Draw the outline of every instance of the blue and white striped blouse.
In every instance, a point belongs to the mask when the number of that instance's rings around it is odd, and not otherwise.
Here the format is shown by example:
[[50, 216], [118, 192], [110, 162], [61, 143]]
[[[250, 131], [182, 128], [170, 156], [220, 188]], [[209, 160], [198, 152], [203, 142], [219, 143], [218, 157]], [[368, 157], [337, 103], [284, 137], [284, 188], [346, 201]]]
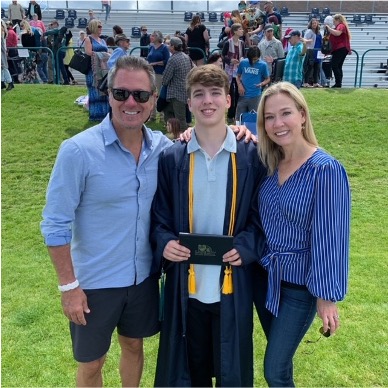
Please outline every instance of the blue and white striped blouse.
[[260, 263], [268, 272], [268, 288], [266, 304], [267, 309], [277, 316], [280, 294], [281, 280], [301, 285], [306, 285], [311, 294], [322, 299], [334, 301], [342, 300], [347, 292], [349, 253], [350, 211], [351, 201], [349, 184], [345, 169], [339, 162], [319, 148], [306, 162], [280, 186], [278, 182], [278, 171], [266, 178], [260, 189], [259, 198], [260, 214], [267, 241], [266, 249]]

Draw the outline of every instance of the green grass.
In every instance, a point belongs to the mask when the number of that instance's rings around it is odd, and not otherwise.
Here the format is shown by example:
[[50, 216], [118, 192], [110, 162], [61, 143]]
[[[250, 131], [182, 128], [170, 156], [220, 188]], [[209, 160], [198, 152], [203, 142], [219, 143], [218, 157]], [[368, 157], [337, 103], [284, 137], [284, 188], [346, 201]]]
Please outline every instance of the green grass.
[[[17, 85], [13, 91], [2, 94], [2, 331], [2, 387], [41, 387], [74, 386], [76, 364], [72, 357], [67, 321], [62, 314], [56, 276], [47, 254], [39, 228], [46, 187], [58, 147], [63, 140], [90, 126], [87, 113], [73, 103], [78, 96], [86, 93], [85, 88], [35, 85]], [[388, 282], [387, 205], [388, 165], [386, 148], [388, 139], [387, 90], [304, 90], [310, 106], [315, 129], [321, 146], [341, 161], [348, 171], [352, 189], [351, 259], [349, 294], [340, 305], [341, 329], [334, 337], [320, 339], [317, 343], [302, 343], [295, 358], [295, 381], [298, 386], [342, 386], [347, 387], [388, 386], [387, 362], [388, 358], [387, 335], [388, 308], [386, 286]], [[120, 387], [118, 371], [119, 345], [114, 337], [104, 371], [105, 386]], [[157, 336], [145, 341], [145, 366], [141, 386], [152, 386], [158, 341]], [[255, 320], [255, 386], [266, 386], [262, 374], [262, 360], [265, 343], [260, 325]], [[305, 339], [313, 341], [319, 337], [318, 330], [320, 324], [317, 318]], [[162, 124], [157, 123], [150, 126], [162, 128]]]

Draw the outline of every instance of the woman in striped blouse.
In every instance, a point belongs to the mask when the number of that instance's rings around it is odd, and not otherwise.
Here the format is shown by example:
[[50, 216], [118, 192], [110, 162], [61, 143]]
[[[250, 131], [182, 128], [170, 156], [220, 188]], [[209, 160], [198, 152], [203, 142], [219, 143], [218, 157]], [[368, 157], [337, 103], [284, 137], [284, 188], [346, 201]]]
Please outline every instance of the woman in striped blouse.
[[260, 214], [267, 241], [266, 247], [255, 274], [255, 305], [267, 339], [264, 367], [265, 378], [269, 386], [282, 386], [293, 387], [293, 355], [317, 313], [322, 322], [323, 331], [328, 335], [334, 333], [339, 327], [339, 314], [336, 302], [343, 299], [347, 291], [350, 211], [350, 191], [348, 179], [343, 166], [319, 147], [314, 133], [306, 101], [296, 87], [286, 82], [280, 82], [268, 88], [261, 98], [258, 114], [259, 138], [258, 151], [261, 159], [268, 169], [268, 175], [261, 187], [259, 195]]

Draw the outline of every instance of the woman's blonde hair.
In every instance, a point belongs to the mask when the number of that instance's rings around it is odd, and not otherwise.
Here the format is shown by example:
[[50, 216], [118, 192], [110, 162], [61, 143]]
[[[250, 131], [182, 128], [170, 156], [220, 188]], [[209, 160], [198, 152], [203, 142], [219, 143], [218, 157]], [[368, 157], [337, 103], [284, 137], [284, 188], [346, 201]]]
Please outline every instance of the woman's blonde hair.
[[22, 22], [21, 20], [20, 27], [23, 28], [29, 35], [33, 35], [32, 29], [28, 21], [24, 20]]
[[100, 20], [96, 19], [92, 19], [88, 24], [88, 28], [91, 34], [97, 34], [98, 32], [98, 26], [103, 24], [102, 23]]
[[335, 14], [333, 17], [334, 20], [336, 20], [345, 25], [347, 32], [347, 34], [350, 41], [351, 38], [351, 33], [349, 27], [349, 26], [345, 17], [341, 14]]
[[259, 142], [258, 143], [258, 154], [263, 164], [267, 167], [269, 175], [272, 175], [276, 169], [280, 161], [284, 156], [282, 148], [270, 139], [265, 128], [265, 106], [269, 97], [276, 95], [283, 94], [293, 100], [297, 109], [305, 114], [305, 122], [302, 127], [302, 134], [305, 140], [310, 144], [314, 146], [318, 146], [318, 144], [313, 128], [307, 103], [302, 93], [293, 85], [287, 82], [279, 82], [269, 87], [263, 94], [260, 100], [258, 111], [258, 116], [257, 121]]

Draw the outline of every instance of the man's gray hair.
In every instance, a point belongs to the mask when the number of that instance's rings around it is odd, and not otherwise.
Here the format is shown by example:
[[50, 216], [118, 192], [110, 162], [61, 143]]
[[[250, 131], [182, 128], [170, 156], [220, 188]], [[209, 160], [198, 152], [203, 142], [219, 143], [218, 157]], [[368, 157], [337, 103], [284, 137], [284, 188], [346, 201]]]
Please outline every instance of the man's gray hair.
[[115, 64], [115, 66], [111, 68], [108, 74], [108, 89], [112, 89], [116, 75], [118, 70], [123, 69], [133, 71], [137, 71], [142, 70], [146, 72], [149, 78], [151, 86], [151, 91], [153, 94], [156, 90], [155, 73], [152, 66], [149, 65], [149, 64], [144, 58], [126, 55], [119, 58]]

